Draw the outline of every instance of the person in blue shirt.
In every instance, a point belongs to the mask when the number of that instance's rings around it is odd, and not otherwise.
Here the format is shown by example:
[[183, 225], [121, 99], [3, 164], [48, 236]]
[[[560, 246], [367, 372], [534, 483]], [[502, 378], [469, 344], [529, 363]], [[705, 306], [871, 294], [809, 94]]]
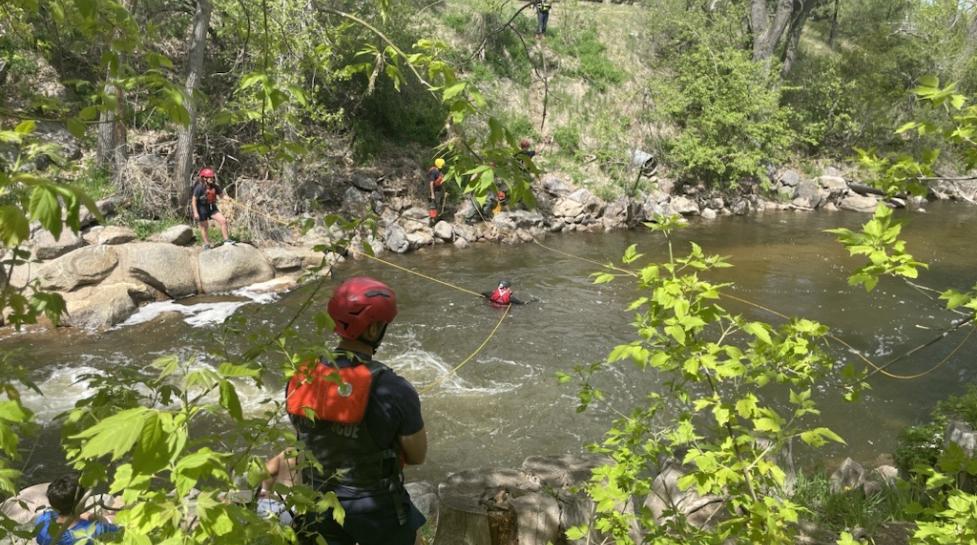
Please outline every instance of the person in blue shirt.
[[107, 533], [119, 531], [119, 527], [98, 518], [91, 513], [79, 513], [86, 490], [79, 484], [78, 474], [67, 474], [50, 483], [47, 493], [47, 497], [52, 509], [44, 511], [35, 521], [37, 532], [36, 540], [39, 545], [91, 545], [96, 537]]

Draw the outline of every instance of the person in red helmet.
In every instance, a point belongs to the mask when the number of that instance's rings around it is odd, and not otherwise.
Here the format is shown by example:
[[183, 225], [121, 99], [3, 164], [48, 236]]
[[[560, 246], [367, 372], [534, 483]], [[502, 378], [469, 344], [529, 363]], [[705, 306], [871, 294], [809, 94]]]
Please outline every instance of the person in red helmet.
[[224, 194], [221, 187], [216, 182], [216, 177], [213, 169], [205, 167], [200, 170], [199, 175], [200, 181], [194, 186], [191, 203], [194, 219], [199, 223], [202, 239], [204, 243], [204, 249], [210, 249], [211, 245], [208, 236], [209, 220], [216, 221], [220, 227], [224, 244], [235, 242], [228, 236], [228, 222], [218, 209], [218, 198]]
[[511, 281], [503, 279], [499, 283], [495, 290], [482, 292], [482, 296], [489, 300], [492, 305], [502, 307], [512, 305], [522, 305], [527, 303], [515, 297], [512, 295]]
[[293, 524], [302, 544], [315, 544], [320, 536], [330, 545], [413, 545], [420, 542], [417, 531], [425, 522], [425, 518], [412, 503], [403, 485], [403, 466], [423, 463], [428, 447], [418, 394], [409, 382], [373, 358], [389, 325], [397, 314], [396, 295], [388, 285], [368, 277], [355, 277], [347, 280], [337, 287], [328, 304], [328, 310], [340, 338], [338, 346], [329, 358], [299, 368], [288, 384], [286, 395], [286, 407], [298, 438], [321, 467], [304, 467], [301, 473], [302, 482], [322, 492], [335, 492], [346, 513], [343, 524], [335, 522], [332, 511], [298, 516]]

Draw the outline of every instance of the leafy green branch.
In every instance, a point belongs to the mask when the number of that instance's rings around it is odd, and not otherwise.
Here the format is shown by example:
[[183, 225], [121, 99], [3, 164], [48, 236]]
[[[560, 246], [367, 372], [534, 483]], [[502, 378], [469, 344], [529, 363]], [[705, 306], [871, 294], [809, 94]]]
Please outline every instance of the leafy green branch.
[[[601, 443], [590, 446], [593, 451], [607, 456], [613, 461], [595, 470], [587, 490], [598, 507], [591, 528], [579, 527], [567, 532], [570, 539], [595, 531], [618, 543], [703, 544], [727, 541], [738, 543], [793, 543], [801, 508], [789, 500], [785, 490], [787, 475], [777, 458], [796, 439], [814, 448], [843, 440], [837, 434], [812, 422], [820, 414], [813, 399], [814, 386], [833, 372], [833, 361], [819, 349], [828, 328], [816, 322], [797, 318], [778, 327], [732, 314], [718, 304], [723, 290], [731, 285], [706, 281], [699, 275], [731, 266], [724, 258], [705, 254], [694, 242], [686, 255], [675, 256], [670, 237], [680, 223], [676, 218], [660, 218], [649, 226], [665, 235], [669, 248], [668, 261], [646, 265], [630, 275], [642, 293], [628, 308], [635, 313], [636, 340], [614, 347], [604, 362], [575, 367], [581, 411], [604, 399], [590, 379], [603, 368], [629, 359], [638, 371], [662, 385], [627, 415], [617, 417]], [[719, 510], [706, 524], [694, 524], [677, 512], [656, 519], [648, 510], [632, 512], [621, 507], [641, 500], [659, 485], [655, 478], [668, 468], [678, 469], [678, 490], [718, 499]], [[597, 283], [615, 281], [625, 269], [612, 265], [594, 276]], [[621, 259], [624, 265], [636, 263], [643, 257], [632, 245]], [[571, 373], [559, 375], [560, 382], [573, 381]], [[631, 529], [640, 528], [640, 540]]]

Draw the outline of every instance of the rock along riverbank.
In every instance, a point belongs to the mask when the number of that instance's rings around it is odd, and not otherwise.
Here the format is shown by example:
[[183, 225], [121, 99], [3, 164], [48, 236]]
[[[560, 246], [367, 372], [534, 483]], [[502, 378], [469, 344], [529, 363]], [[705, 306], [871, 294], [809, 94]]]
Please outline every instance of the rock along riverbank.
[[[375, 253], [404, 253], [439, 244], [452, 244], [461, 249], [477, 243], [516, 243], [532, 241], [557, 232], [599, 232], [633, 227], [658, 216], [674, 214], [710, 220], [723, 215], [743, 215], [772, 210], [851, 210], [870, 214], [880, 201], [894, 207], [923, 207], [925, 199], [885, 199], [846, 179], [838, 169], [828, 168], [820, 176], [808, 177], [793, 169], [781, 170], [765, 192], [756, 184], [741, 185], [736, 191], [719, 192], [696, 184], [678, 185], [666, 179], [658, 179], [654, 189], [631, 198], [623, 196], [609, 202], [554, 175], [544, 175], [533, 187], [538, 205], [533, 209], [507, 209], [486, 218], [468, 198], [432, 225], [426, 207], [413, 196], [409, 188], [377, 178], [352, 177], [343, 193], [340, 213], [352, 218], [375, 214], [379, 219], [377, 232], [355, 234], [352, 247], [369, 244]], [[30, 241], [30, 261], [13, 269], [10, 280], [16, 285], [28, 285], [35, 280], [40, 289], [62, 293], [68, 306], [64, 325], [91, 330], [107, 329], [128, 319], [142, 303], [225, 292], [259, 283], [259, 289], [284, 290], [292, 287], [303, 272], [319, 268], [325, 270], [344, 259], [339, 254], [316, 251], [346, 238], [340, 228], [320, 223], [302, 234], [296, 230], [287, 242], [270, 245], [232, 244], [204, 251], [197, 245], [193, 228], [179, 224], [146, 240], [138, 240], [133, 229], [115, 225], [98, 225], [90, 213], [82, 218], [83, 231], [78, 235], [65, 231], [58, 240], [37, 226]], [[930, 198], [977, 201], [977, 181], [935, 183]], [[110, 219], [122, 203], [112, 198], [97, 202], [101, 215]]]

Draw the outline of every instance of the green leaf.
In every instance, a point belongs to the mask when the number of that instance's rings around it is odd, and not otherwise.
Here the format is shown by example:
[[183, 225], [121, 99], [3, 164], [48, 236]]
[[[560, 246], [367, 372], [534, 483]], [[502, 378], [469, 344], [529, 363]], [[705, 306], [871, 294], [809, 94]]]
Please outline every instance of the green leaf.
[[17, 125], [14, 129], [14, 132], [21, 135], [25, 135], [29, 134], [34, 131], [37, 123], [33, 120], [24, 120]]
[[751, 334], [763, 342], [768, 345], [772, 344], [772, 340], [767, 325], [760, 322], [749, 322], [742, 327], [744, 331]]
[[686, 342], [686, 333], [684, 329], [680, 326], [676, 325], [669, 325], [664, 328], [665, 332], [669, 334], [675, 341], [684, 346]]
[[86, 131], [86, 126], [78, 117], [70, 117], [66, 119], [65, 124], [67, 129], [75, 138], [80, 139], [84, 138]]
[[50, 231], [56, 240], [60, 237], [63, 227], [60, 203], [56, 191], [50, 186], [45, 184], [35, 186], [31, 193], [28, 209], [32, 218], [40, 222], [41, 226]]
[[453, 85], [445, 89], [443, 93], [443, 101], [447, 102], [454, 98], [462, 92], [463, 92], [467, 85], [467, 82], [462, 82]]
[[222, 380], [220, 384], [220, 403], [228, 412], [232, 418], [239, 421], [243, 419], [243, 415], [240, 401], [234, 386], [229, 380]]
[[153, 413], [150, 409], [143, 407], [135, 407], [121, 412], [104, 419], [93, 426], [70, 438], [74, 439], [85, 440], [80, 451], [75, 458], [79, 460], [86, 460], [100, 457], [107, 454], [112, 453], [111, 461], [117, 460], [130, 451], [139, 439], [142, 433], [146, 419]]
[[18, 245], [29, 237], [29, 221], [22, 211], [17, 207], [13, 205], [4, 205], [0, 207], [0, 241], [6, 246], [11, 248]]

